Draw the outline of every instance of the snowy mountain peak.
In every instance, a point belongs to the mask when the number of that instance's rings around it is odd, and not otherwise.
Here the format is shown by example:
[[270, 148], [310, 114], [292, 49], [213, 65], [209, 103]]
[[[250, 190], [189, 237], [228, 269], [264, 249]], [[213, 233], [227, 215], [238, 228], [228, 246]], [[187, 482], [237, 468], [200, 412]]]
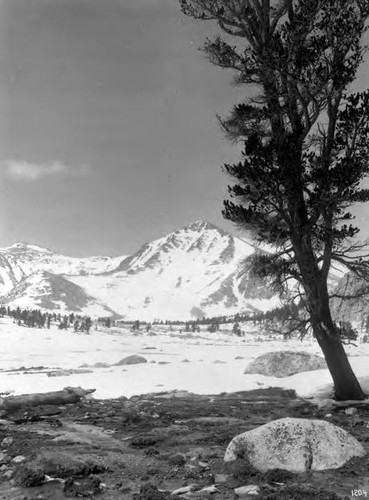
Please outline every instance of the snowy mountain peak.
[[185, 229], [193, 231], [201, 232], [205, 230], [214, 230], [221, 231], [221, 230], [211, 223], [206, 221], [199, 220], [192, 223], [184, 228]]
[[29, 276], [42, 271], [46, 271], [56, 275], [70, 276], [89, 275], [99, 274], [113, 270], [118, 267], [124, 256], [112, 258], [104, 257], [77, 258], [60, 255], [46, 248], [25, 242], [18, 242], [11, 246], [0, 249], [0, 296], [5, 295], [12, 291], [19, 283]]
[[29, 244], [29, 243], [24, 241], [20, 241], [10, 246], [5, 248], [4, 250], [8, 251], [23, 252], [35, 252], [46, 253], [50, 254], [55, 253], [50, 250], [41, 246], [33, 244]]
[[263, 310], [277, 306], [279, 302], [274, 293], [268, 290], [267, 283], [257, 283], [254, 277], [249, 279], [246, 260], [254, 255], [256, 250], [253, 245], [234, 236], [207, 222], [197, 221], [154, 241], [144, 244], [136, 253], [123, 260], [117, 269], [104, 276], [72, 278], [75, 283], [87, 290], [91, 290], [89, 293], [128, 319], [188, 319], [205, 316], [231, 315], [241, 311], [250, 311]]
[[13, 249], [20, 248], [24, 248], [28, 247], [28, 243], [24, 241], [19, 241], [8, 247], [6, 248], [15, 248]]

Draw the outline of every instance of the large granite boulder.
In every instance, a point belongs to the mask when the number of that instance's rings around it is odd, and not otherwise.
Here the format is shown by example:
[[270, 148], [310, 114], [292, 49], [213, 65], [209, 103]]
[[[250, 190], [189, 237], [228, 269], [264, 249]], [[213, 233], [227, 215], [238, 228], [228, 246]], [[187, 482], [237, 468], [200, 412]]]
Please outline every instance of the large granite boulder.
[[363, 457], [366, 453], [363, 447], [357, 440], [344, 430], [326, 421], [292, 418], [283, 418], [271, 422], [234, 437], [228, 446], [224, 458], [225, 462], [230, 462], [241, 458], [263, 473], [272, 469], [282, 469], [297, 473], [315, 470], [335, 469], [342, 466], [353, 457]]
[[281, 378], [293, 375], [297, 373], [328, 368], [323, 357], [304, 352], [284, 351], [278, 351], [276, 352], [270, 352], [262, 355], [257, 358], [248, 365], [244, 372], [246, 374], [259, 374], [267, 376], [272, 376]]

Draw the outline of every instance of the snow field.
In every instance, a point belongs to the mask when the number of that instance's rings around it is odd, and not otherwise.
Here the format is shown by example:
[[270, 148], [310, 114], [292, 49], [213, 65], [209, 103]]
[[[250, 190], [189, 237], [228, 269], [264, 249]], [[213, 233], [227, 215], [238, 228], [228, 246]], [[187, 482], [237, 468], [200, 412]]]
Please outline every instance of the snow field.
[[[295, 390], [299, 396], [323, 399], [331, 397], [332, 381], [328, 370], [307, 372], [284, 378], [267, 377], [260, 375], [244, 375], [244, 371], [249, 362], [265, 352], [280, 350], [296, 350], [321, 355], [318, 345], [310, 339], [285, 341], [277, 339], [268, 341], [257, 341], [257, 335], [249, 335], [240, 338], [226, 333], [212, 334], [205, 332], [191, 336], [168, 331], [154, 336], [146, 334], [136, 335], [124, 329], [92, 330], [90, 335], [52, 329], [48, 330], [20, 327], [3, 317], [0, 324], [0, 393], [19, 394], [60, 390], [67, 386], [79, 386], [97, 389], [93, 396], [101, 399], [172, 390], [184, 390], [201, 394], [213, 394], [276, 386]], [[358, 344], [347, 348], [351, 363], [365, 391], [369, 393], [369, 344]], [[148, 362], [144, 364], [100, 368], [91, 366], [98, 362], [112, 365], [132, 354], [138, 354], [145, 357]], [[80, 369], [84, 367], [93, 373], [79, 373], [66, 376], [47, 376], [50, 372], [60, 369]], [[46, 368], [30, 370], [28, 369], [41, 366]]]

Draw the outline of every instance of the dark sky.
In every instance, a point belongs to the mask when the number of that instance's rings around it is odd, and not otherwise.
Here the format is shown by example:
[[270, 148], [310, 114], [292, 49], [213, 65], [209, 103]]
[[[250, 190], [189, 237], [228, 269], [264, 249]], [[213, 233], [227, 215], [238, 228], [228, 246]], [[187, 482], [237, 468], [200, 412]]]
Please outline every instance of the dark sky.
[[[2, 0], [0, 4], [0, 247], [23, 239], [72, 255], [125, 254], [134, 251], [143, 243], [198, 219], [208, 220], [227, 229], [233, 228], [221, 216], [222, 201], [226, 195], [227, 179], [221, 172], [220, 164], [238, 160], [238, 149], [224, 139], [216, 120], [216, 113], [225, 114], [246, 91], [230, 87], [231, 74], [211, 66], [197, 49], [214, 28], [210, 24], [198, 23], [181, 15], [177, 0]], [[357, 87], [364, 88], [369, 78], [367, 66], [363, 66]]]

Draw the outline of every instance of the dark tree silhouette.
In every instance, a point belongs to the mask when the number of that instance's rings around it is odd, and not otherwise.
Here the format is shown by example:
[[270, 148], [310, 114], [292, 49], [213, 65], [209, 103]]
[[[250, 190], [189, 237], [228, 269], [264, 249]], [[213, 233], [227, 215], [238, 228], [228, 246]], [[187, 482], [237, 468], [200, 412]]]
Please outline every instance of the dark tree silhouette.
[[363, 189], [361, 181], [368, 173], [369, 93], [347, 94], [363, 57], [362, 38], [369, 15], [369, 0], [180, 0], [182, 12], [199, 20], [214, 20], [224, 35], [206, 41], [203, 49], [211, 63], [234, 71], [234, 85], [251, 85], [261, 93], [250, 100], [249, 92], [244, 101], [235, 106], [228, 117], [219, 121], [230, 140], [244, 142], [245, 147], [242, 160], [236, 165], [224, 165], [224, 171], [235, 180], [235, 185], [229, 187], [230, 200], [225, 201], [223, 216], [251, 232], [257, 240], [271, 244], [277, 249], [275, 255], [259, 255], [254, 262], [254, 268], [261, 275], [273, 277], [273, 282], [282, 293], [288, 282], [296, 283], [297, 292], [306, 312], [300, 326], [310, 326], [323, 352], [334, 382], [335, 397], [340, 400], [365, 398], [364, 394], [347, 358], [343, 345], [344, 333], [331, 315], [328, 277], [332, 262], [338, 261], [360, 277], [367, 278], [369, 268], [365, 247], [355, 242], [358, 228], [353, 225], [349, 208], [353, 203], [369, 201], [369, 190]]

